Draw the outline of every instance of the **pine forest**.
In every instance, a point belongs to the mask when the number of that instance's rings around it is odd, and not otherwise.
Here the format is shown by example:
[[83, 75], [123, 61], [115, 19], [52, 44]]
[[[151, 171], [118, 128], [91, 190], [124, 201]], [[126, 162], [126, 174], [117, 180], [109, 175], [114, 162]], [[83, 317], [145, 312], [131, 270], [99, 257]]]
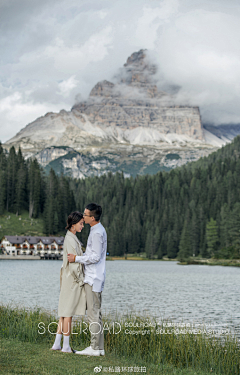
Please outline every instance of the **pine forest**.
[[[95, 202], [101, 205], [103, 209], [102, 223], [106, 228], [108, 236], [108, 252], [113, 256], [145, 252], [148, 258], [177, 258], [181, 260], [194, 256], [239, 259], [240, 252], [240, 135], [229, 144], [217, 151], [206, 157], [167, 172], [159, 172], [155, 175], [138, 176], [134, 178], [125, 178], [122, 172], [114, 174], [109, 173], [100, 177], [91, 177], [84, 179], [74, 179], [61, 175], [57, 175], [53, 170], [47, 175], [35, 159], [24, 160], [21, 149], [16, 151], [13, 146], [7, 154], [0, 144], [0, 216], [7, 212], [17, 214], [27, 210], [30, 218], [42, 217], [44, 221], [44, 229], [46, 235], [64, 234], [68, 214], [75, 210], [83, 212], [86, 205], [91, 202]], [[89, 230], [86, 226], [80, 235], [81, 240], [85, 246]]]

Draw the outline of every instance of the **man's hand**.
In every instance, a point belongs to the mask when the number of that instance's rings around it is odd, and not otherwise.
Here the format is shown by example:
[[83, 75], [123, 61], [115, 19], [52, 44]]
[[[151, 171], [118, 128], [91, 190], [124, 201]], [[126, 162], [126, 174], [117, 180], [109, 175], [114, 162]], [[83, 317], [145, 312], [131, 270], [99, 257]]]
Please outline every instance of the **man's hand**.
[[76, 262], [75, 261], [75, 257], [77, 257], [73, 254], [68, 254], [67, 256], [69, 264], [70, 263]]

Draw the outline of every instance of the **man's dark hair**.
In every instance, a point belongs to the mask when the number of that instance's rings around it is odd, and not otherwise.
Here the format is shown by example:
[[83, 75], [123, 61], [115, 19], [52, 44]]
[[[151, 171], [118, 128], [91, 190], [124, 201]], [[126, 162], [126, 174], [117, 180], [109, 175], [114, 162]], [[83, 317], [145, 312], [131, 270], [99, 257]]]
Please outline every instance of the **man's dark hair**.
[[91, 204], [88, 204], [85, 208], [89, 210], [92, 216], [94, 216], [94, 217], [96, 221], [100, 221], [100, 218], [102, 214], [102, 207], [100, 205], [93, 203], [89, 203]]

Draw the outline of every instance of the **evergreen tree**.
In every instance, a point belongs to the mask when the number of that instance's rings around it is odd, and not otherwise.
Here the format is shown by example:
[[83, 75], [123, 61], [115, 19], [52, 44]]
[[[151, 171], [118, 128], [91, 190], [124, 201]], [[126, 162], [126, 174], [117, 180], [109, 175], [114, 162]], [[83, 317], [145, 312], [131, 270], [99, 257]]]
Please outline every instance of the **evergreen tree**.
[[27, 190], [26, 192], [27, 183], [26, 185], [27, 179], [27, 167], [20, 148], [19, 149], [17, 155], [17, 163], [18, 167], [16, 181], [15, 202], [15, 210], [17, 214], [22, 212], [20, 211], [24, 210], [28, 210]]
[[188, 217], [187, 217], [184, 222], [183, 230], [182, 231], [179, 245], [179, 249], [178, 258], [181, 260], [187, 259], [189, 256], [193, 255], [192, 249], [191, 240], [189, 229], [189, 222]]
[[164, 254], [164, 237], [162, 234], [160, 244], [158, 249], [157, 252], [157, 257], [158, 259], [162, 259]]
[[56, 211], [55, 210], [54, 217], [53, 228], [53, 232], [54, 234], [58, 233], [59, 228], [59, 224], [58, 215]]
[[6, 169], [7, 161], [6, 156], [2, 147], [1, 142], [0, 143], [0, 215], [3, 214], [6, 207], [6, 183], [7, 185], [6, 176]]
[[57, 206], [55, 200], [56, 197], [58, 192], [58, 180], [56, 175], [52, 168], [48, 177], [47, 186], [47, 198], [45, 202], [44, 214], [45, 222], [45, 230], [47, 234], [53, 234], [54, 232], [54, 222], [55, 212], [57, 212]]
[[216, 221], [211, 218], [206, 227], [206, 232], [207, 244], [209, 253], [212, 257], [214, 256], [216, 252], [219, 239], [218, 237]]
[[14, 206], [15, 201], [16, 185], [17, 181], [18, 161], [17, 156], [14, 147], [11, 147], [7, 158], [6, 179], [6, 210], [12, 212], [14, 212], [15, 207]]
[[0, 169], [0, 214], [1, 216], [4, 212], [6, 205], [6, 171], [4, 169]]
[[145, 250], [147, 258], [152, 259], [155, 251], [154, 240], [153, 233], [152, 229], [150, 229], [147, 234], [145, 248]]
[[221, 247], [229, 247], [231, 244], [231, 237], [230, 233], [231, 225], [229, 218], [230, 220], [230, 211], [228, 206], [226, 203], [221, 207], [220, 218], [221, 216], [220, 229], [220, 239]]
[[196, 206], [193, 211], [190, 228], [191, 226], [191, 239], [193, 255], [196, 256], [198, 255], [199, 251], [199, 221], [196, 210]]
[[16, 188], [15, 199], [16, 197], [15, 204], [15, 210], [17, 214], [20, 214], [22, 210], [27, 209], [28, 207], [27, 196], [26, 192], [26, 188], [27, 172], [24, 164], [22, 164], [19, 169], [17, 173], [17, 179]]
[[43, 208], [44, 195], [43, 190], [44, 182], [41, 169], [36, 159], [30, 160], [30, 161], [28, 169], [28, 186], [29, 208], [29, 217], [38, 217], [39, 213], [42, 212]]
[[234, 206], [233, 210], [230, 215], [229, 220], [229, 232], [231, 240], [231, 243], [235, 248], [239, 255], [240, 255], [240, 204], [238, 201]]
[[167, 254], [168, 258], [176, 258], [178, 252], [178, 248], [176, 232], [173, 230], [168, 233], [167, 251]]

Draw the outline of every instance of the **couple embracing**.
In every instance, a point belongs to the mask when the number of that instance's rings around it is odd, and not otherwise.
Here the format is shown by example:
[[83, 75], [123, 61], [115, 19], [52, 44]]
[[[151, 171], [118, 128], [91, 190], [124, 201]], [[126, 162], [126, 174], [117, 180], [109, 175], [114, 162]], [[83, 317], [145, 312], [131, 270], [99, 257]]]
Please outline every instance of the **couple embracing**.
[[[58, 311], [59, 320], [57, 332], [54, 344], [51, 350], [60, 350], [63, 352], [96, 356], [104, 355], [104, 340], [101, 310], [102, 294], [105, 278], [105, 267], [107, 243], [107, 237], [106, 232], [100, 221], [102, 211], [102, 207], [92, 202], [86, 206], [83, 214], [77, 211], [72, 213], [68, 216], [66, 229], [68, 230], [64, 240], [63, 261], [60, 278], [60, 293]], [[71, 348], [69, 341], [71, 329], [72, 315], [85, 315], [86, 309], [91, 335], [91, 345], [87, 348], [81, 351], [76, 351]], [[82, 252], [81, 245], [76, 235], [76, 233], [81, 231], [85, 224], [89, 224], [91, 228], [85, 253]], [[63, 333], [63, 346], [61, 349], [61, 343]]]

